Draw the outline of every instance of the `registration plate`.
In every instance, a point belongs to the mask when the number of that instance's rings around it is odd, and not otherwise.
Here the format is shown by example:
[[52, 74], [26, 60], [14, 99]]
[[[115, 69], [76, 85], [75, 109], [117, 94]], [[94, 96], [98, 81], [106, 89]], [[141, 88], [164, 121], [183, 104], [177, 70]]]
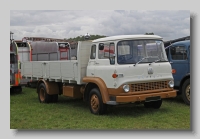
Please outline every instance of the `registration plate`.
[[151, 97], [147, 97], [145, 101], [146, 102], [156, 101], [161, 100], [161, 97], [159, 96], [155, 96]]

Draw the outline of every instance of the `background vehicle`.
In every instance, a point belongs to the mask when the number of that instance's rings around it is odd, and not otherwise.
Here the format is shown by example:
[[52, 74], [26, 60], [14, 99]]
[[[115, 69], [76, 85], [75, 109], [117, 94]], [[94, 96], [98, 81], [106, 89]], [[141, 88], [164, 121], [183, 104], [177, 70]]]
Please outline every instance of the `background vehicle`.
[[190, 40], [186, 40], [184, 41], [180, 41], [173, 43], [165, 48], [168, 59], [172, 66], [172, 70], [174, 81], [174, 86], [179, 90], [178, 94], [182, 96], [182, 98], [187, 105], [190, 105]]
[[14, 40], [13, 38], [13, 34], [15, 33], [10, 32], [10, 91], [22, 92], [22, 86], [23, 86], [27, 85], [28, 79], [22, 79], [21, 77], [21, 73], [20, 68], [22, 60], [23, 61], [31, 61], [31, 48], [28, 42], [23, 42], [20, 40]]
[[[69, 58], [62, 60], [58, 57], [54, 59], [47, 58], [45, 61], [27, 61], [22, 62], [21, 70], [23, 78], [37, 81], [37, 88], [38, 98], [41, 103], [49, 103], [58, 101], [58, 95], [62, 95], [73, 98], [81, 98], [89, 103], [91, 113], [96, 114], [105, 114], [108, 105], [119, 105], [127, 103], [142, 103], [146, 107], [151, 107], [157, 109], [162, 105], [162, 99], [167, 98], [176, 97], [176, 90], [173, 89], [174, 84], [171, 70], [171, 66], [167, 59], [161, 36], [151, 35], [123, 35], [121, 36], [117, 36], [107, 37], [91, 41], [79, 41], [77, 44], [77, 52], [75, 52], [77, 59], [73, 60], [71, 58], [71, 47], [69, 42], [55, 42], [55, 48], [67, 48], [69, 51]], [[40, 45], [40, 49], [50, 48], [53, 42], [47, 42], [43, 45]], [[51, 57], [49, 52], [45, 51], [42, 51], [44, 55]]]

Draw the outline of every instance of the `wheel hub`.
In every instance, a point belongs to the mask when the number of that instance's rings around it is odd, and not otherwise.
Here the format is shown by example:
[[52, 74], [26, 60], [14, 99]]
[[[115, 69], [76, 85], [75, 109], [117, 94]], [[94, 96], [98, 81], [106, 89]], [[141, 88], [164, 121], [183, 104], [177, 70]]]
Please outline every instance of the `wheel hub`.
[[186, 89], [185, 93], [188, 100], [190, 101], [190, 86], [189, 84], [186, 88]]
[[45, 100], [45, 91], [42, 87], [40, 90], [40, 100], [43, 101]]
[[92, 95], [91, 100], [91, 108], [94, 109], [92, 110], [96, 112], [98, 110], [99, 106], [99, 101], [97, 96], [96, 95]]

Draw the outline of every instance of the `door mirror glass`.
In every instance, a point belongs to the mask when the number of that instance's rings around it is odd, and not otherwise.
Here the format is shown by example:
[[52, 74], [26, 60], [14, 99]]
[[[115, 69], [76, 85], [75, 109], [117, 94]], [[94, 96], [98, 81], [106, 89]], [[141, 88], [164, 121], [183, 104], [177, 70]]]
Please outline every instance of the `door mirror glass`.
[[105, 44], [101, 43], [99, 45], [99, 50], [104, 50], [104, 45]]

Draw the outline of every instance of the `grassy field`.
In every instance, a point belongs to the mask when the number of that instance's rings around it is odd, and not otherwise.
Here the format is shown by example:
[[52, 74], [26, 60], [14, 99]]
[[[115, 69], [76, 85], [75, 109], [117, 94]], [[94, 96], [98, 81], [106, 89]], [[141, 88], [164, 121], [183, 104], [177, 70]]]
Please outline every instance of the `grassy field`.
[[102, 116], [94, 115], [90, 113], [88, 105], [80, 99], [70, 99], [63, 96], [59, 96], [58, 103], [46, 104], [41, 104], [38, 99], [37, 94], [35, 89], [31, 88], [23, 88], [22, 93], [10, 93], [10, 129], [55, 129], [88, 130], [96, 130], [94, 129], [103, 130], [190, 130], [191, 127], [190, 122], [190, 106], [185, 105], [181, 98], [179, 97], [171, 99], [165, 99], [160, 109], [148, 109], [141, 105], [115, 106], [113, 107], [109, 106], [108, 109], [107, 114]]

